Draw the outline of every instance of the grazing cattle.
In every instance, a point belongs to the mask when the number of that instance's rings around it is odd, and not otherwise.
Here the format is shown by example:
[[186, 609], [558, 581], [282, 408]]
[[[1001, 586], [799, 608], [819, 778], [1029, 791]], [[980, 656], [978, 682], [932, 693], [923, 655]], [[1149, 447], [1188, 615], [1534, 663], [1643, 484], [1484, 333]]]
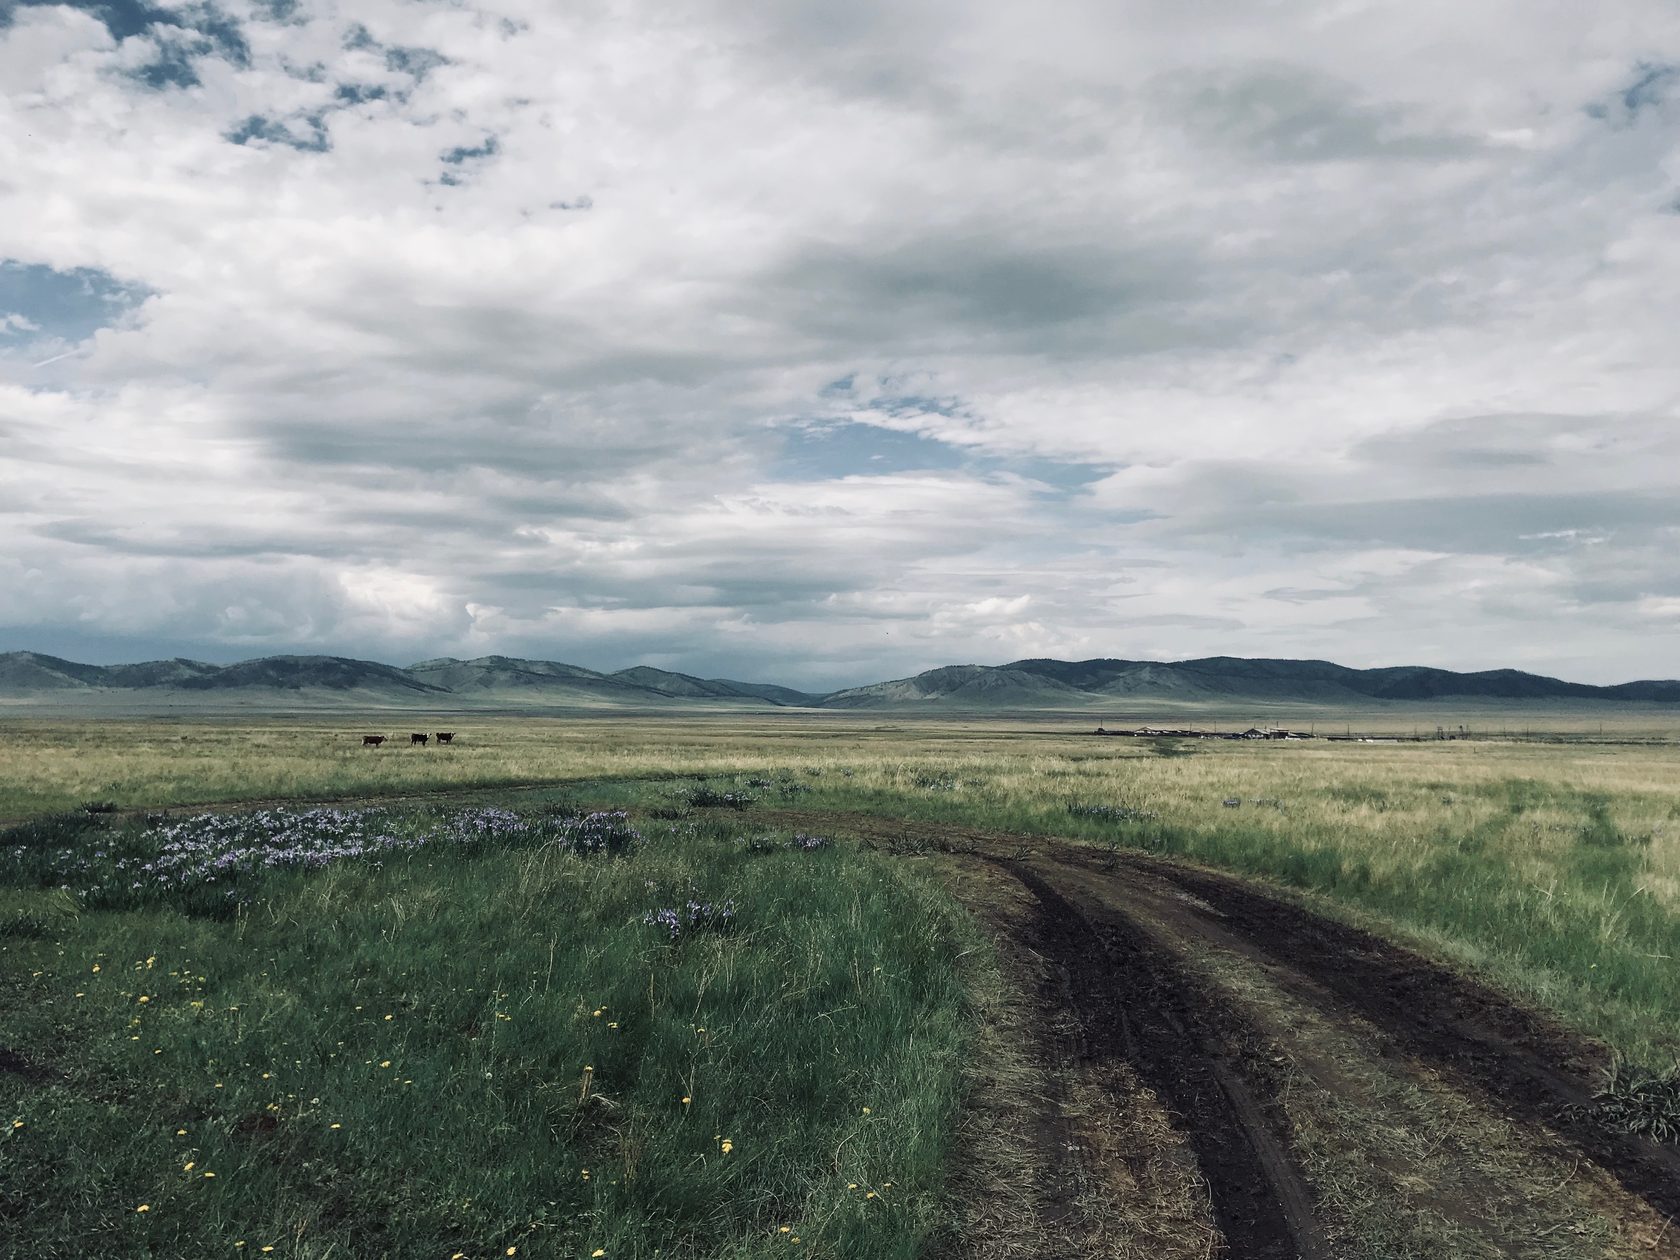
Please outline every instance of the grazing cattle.
[[387, 737], [382, 735], [364, 735], [362, 738], [362, 745], [377, 747], [381, 745], [385, 742]]
[[428, 741], [428, 735], [425, 733], [410, 733], [411, 745], [426, 745]]
[[454, 732], [439, 732], [434, 735], [438, 744], [450, 744], [454, 736]]

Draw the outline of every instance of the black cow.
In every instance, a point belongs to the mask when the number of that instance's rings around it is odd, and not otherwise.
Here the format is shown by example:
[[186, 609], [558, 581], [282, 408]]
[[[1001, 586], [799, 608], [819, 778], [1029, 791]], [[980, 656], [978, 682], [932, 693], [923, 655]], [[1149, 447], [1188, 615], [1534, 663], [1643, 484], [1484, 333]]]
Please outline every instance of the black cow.
[[439, 732], [434, 736], [439, 745], [452, 743], [454, 732]]
[[411, 733], [410, 739], [412, 745], [420, 745], [425, 746], [428, 742], [428, 735], [425, 733]]
[[385, 742], [387, 737], [382, 735], [365, 735], [361, 738], [363, 747], [370, 746], [377, 747], [381, 745]]

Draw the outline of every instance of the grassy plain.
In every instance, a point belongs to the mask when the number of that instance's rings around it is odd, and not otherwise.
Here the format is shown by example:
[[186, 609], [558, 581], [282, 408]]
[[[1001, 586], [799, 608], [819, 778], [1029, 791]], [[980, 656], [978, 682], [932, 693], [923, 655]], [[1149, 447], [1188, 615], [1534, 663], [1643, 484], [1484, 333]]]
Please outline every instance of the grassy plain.
[[[0, 816], [22, 817], [101, 800], [124, 806], [443, 794], [541, 809], [559, 800], [679, 814], [698, 787], [753, 798], [744, 810], [692, 811], [700, 830], [610, 862], [514, 849], [283, 877], [232, 920], [188, 915], [165, 906], [93, 911], [38, 888], [0, 894], [0, 1004], [24, 1045], [71, 1044], [76, 1079], [97, 1085], [77, 1107], [0, 1136], [0, 1196], [27, 1193], [5, 1170], [83, 1161], [86, 1181], [38, 1237], [86, 1220], [156, 1254], [208, 1254], [229, 1229], [303, 1255], [334, 1255], [334, 1201], [402, 1219], [411, 1239], [455, 1237], [536, 1255], [653, 1255], [654, 1239], [677, 1240], [676, 1254], [769, 1255], [815, 1236], [820, 1255], [914, 1255], [939, 1218], [940, 1172], [976, 1011], [963, 999], [987, 953], [918, 869], [917, 850], [752, 853], [743, 842], [769, 825], [844, 832], [848, 812], [928, 820], [1148, 849], [1269, 878], [1337, 912], [1475, 969], [1655, 1069], [1680, 1059], [1680, 745], [1658, 742], [1240, 743], [1095, 739], [1086, 720], [929, 722], [859, 715], [461, 722], [455, 747], [361, 749], [358, 723], [305, 721], [124, 723], [12, 722], [0, 727]], [[637, 918], [656, 888], [737, 896], [752, 930], [671, 952]], [[280, 1179], [254, 1199], [181, 1177], [187, 1165]], [[146, 957], [200, 982], [170, 980], [156, 1015], [135, 1010]], [[245, 1142], [236, 1124], [275, 1104], [288, 1119], [279, 1145]], [[579, 1105], [583, 1062], [613, 1076], [607, 1104]], [[24, 1087], [0, 1072], [0, 1121], [23, 1105]], [[597, 1007], [635, 1014], [606, 1038]], [[731, 1030], [722, 1049], [697, 1041], [699, 1027]], [[889, 1204], [862, 1196], [887, 1182]]]
[[[580, 855], [513, 837], [241, 877], [237, 900], [196, 903], [167, 888], [98, 895], [92, 910], [50, 890], [0, 889], [0, 1014], [0, 1204], [9, 1254], [40, 1256], [787, 1256], [913, 1257], [933, 1234], [971, 1014], [956, 960], [976, 942], [931, 882], [843, 846], [789, 847], [785, 832], [744, 847], [733, 825], [643, 823], [643, 840], [625, 853]], [[430, 811], [380, 818], [382, 828], [419, 835], [447, 820]], [[690, 927], [689, 900], [729, 909], [727, 918]], [[120, 824], [83, 837], [101, 851], [121, 841]], [[681, 936], [643, 916], [674, 907]]]
[[[1680, 745], [1650, 741], [1449, 741], [1414, 744], [1164, 742], [1092, 738], [1086, 719], [940, 722], [873, 716], [773, 714], [753, 718], [511, 719], [466, 726], [452, 748], [360, 747], [358, 722], [15, 722], [0, 726], [0, 818], [26, 816], [100, 799], [128, 807], [266, 799], [337, 799], [571, 784], [598, 800], [634, 804], [665, 798], [669, 781], [696, 776], [794, 778], [805, 788], [795, 799], [760, 791], [765, 802], [823, 811], [859, 810], [1147, 847], [1267, 877], [1325, 897], [1494, 976], [1645, 1061], [1667, 1062], [1680, 1047]], [[1076, 805], [1122, 806], [1133, 818], [1069, 813]]]

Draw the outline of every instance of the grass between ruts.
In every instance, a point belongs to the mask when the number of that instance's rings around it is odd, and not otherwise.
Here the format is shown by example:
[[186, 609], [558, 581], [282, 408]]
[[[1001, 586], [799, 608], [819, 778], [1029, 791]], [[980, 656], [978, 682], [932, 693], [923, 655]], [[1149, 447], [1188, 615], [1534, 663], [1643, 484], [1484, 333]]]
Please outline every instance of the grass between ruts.
[[[0, 1017], [0, 1214], [9, 1256], [150, 1256], [914, 1257], [935, 1234], [970, 1019], [958, 966], [983, 966], [984, 953], [948, 900], [914, 872], [846, 845], [792, 850], [783, 834], [746, 846], [734, 819], [642, 827], [646, 839], [622, 855], [581, 855], [506, 838], [242, 877], [236, 898], [194, 900], [166, 890], [80, 905], [69, 893], [18, 886], [0, 895]], [[734, 910], [673, 939], [645, 914], [693, 899]], [[402, 816], [391, 825], [422, 835], [433, 819]]]

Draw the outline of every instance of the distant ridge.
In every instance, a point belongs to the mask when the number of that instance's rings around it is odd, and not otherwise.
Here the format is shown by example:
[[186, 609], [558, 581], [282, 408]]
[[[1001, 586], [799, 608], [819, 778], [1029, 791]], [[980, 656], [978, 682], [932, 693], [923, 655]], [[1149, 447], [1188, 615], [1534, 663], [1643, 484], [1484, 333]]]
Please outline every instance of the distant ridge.
[[935, 703], [955, 707], [1047, 708], [1072, 699], [1084, 706], [1137, 699], [1194, 703], [1247, 700], [1339, 705], [1459, 699], [1518, 701], [1581, 700], [1680, 703], [1680, 681], [1640, 681], [1605, 687], [1573, 683], [1511, 669], [1467, 673], [1417, 666], [1354, 669], [1325, 661], [1212, 657], [1178, 662], [1097, 659], [1075, 662], [1038, 658], [1020, 660], [1000, 666], [946, 666], [907, 678], [834, 692], [821, 701], [825, 707], [872, 708]]
[[1232, 702], [1298, 703], [1325, 707], [1455, 700], [1519, 703], [1592, 701], [1680, 704], [1680, 680], [1644, 680], [1604, 687], [1575, 683], [1510, 669], [1464, 673], [1418, 666], [1354, 669], [1325, 661], [1213, 657], [1174, 662], [1102, 658], [1073, 662], [1033, 657], [998, 666], [951, 664], [909, 677], [818, 694], [772, 684], [713, 679], [639, 665], [609, 674], [559, 662], [492, 655], [473, 659], [437, 658], [402, 667], [324, 654], [273, 656], [221, 666], [182, 658], [108, 666], [88, 665], [28, 650], [0, 654], [0, 702], [87, 706], [131, 700], [142, 707], [257, 706], [267, 702], [329, 708], [361, 704], [448, 709], [628, 709], [711, 708], [940, 709], [960, 711], [1118, 710], [1133, 702], [1209, 707]]

